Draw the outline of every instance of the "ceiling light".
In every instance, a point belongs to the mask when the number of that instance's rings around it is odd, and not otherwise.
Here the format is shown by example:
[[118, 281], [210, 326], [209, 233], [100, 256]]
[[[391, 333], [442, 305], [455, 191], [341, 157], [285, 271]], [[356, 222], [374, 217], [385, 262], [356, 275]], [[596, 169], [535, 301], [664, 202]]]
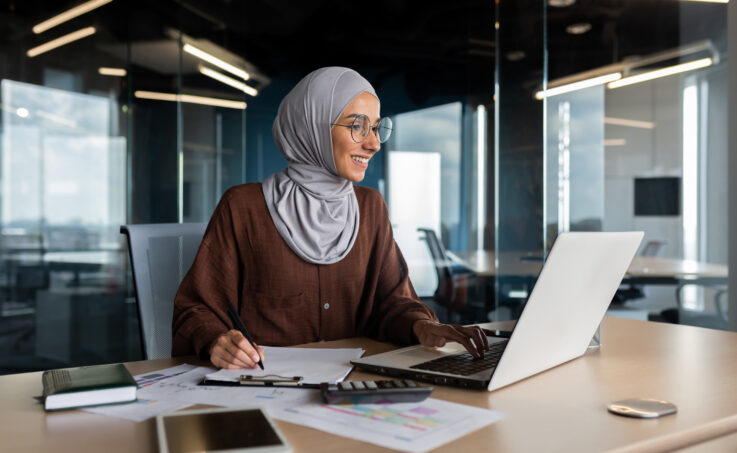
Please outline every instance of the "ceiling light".
[[613, 146], [625, 146], [627, 142], [625, 138], [621, 138], [617, 139], [604, 139], [604, 146], [608, 147]]
[[127, 73], [126, 69], [122, 68], [102, 67], [98, 68], [98, 73], [102, 75], [111, 76], [126, 77]]
[[725, 3], [725, 4], [729, 2], [729, 0], [682, 0], [684, 1], [701, 2], [720, 3]]
[[135, 91], [134, 95], [136, 98], [145, 99], [167, 101], [180, 101], [185, 103], [189, 103], [214, 106], [227, 108], [238, 109], [242, 110], [246, 108], [246, 103], [241, 101], [236, 101], [218, 98], [206, 97], [184, 94], [165, 93], [145, 91]]
[[635, 120], [623, 118], [609, 117], [604, 117], [604, 124], [645, 129], [655, 129], [655, 123], [646, 121]]
[[38, 24], [33, 27], [32, 29], [34, 33], [39, 34], [71, 19], [79, 16], [106, 4], [111, 2], [113, 0], [93, 0], [84, 3], [62, 13]]
[[83, 38], [94, 34], [96, 31], [95, 27], [90, 26], [60, 37], [41, 45], [28, 50], [26, 55], [31, 58], [32, 58], [46, 52]]
[[23, 107], [19, 107], [21, 108], [16, 109], [16, 113], [19, 117], [24, 118], [28, 118], [29, 114], [30, 114], [29, 110]]
[[239, 81], [225, 75], [219, 72], [207, 67], [200, 65], [198, 69], [200, 73], [207, 76], [219, 81], [225, 84], [240, 90], [247, 94], [251, 96], [255, 96], [258, 94], [258, 90]]
[[247, 81], [251, 76], [246, 71], [222, 60], [188, 43], [183, 46], [183, 50], [226, 71], [238, 76]]
[[567, 84], [548, 89], [544, 91], [538, 91], [535, 95], [535, 99], [542, 99], [545, 97], [549, 97], [582, 89], [604, 84], [618, 80], [623, 76], [618, 72], [616, 73], [612, 73]]
[[642, 82], [672, 75], [688, 71], [702, 68], [710, 66], [714, 61], [710, 58], [701, 59], [664, 68], [627, 77], [608, 83], [607, 87], [611, 89]]
[[573, 35], [580, 35], [590, 31], [592, 27], [590, 23], [575, 23], [577, 24], [572, 24], [566, 27], [566, 32]]
[[514, 50], [516, 51], [511, 51], [506, 53], [506, 58], [510, 61], [519, 61], [525, 58], [526, 55], [524, 51], [520, 50]]
[[575, 4], [576, 0], [548, 0], [548, 5], [552, 7], [567, 7], [572, 5]]

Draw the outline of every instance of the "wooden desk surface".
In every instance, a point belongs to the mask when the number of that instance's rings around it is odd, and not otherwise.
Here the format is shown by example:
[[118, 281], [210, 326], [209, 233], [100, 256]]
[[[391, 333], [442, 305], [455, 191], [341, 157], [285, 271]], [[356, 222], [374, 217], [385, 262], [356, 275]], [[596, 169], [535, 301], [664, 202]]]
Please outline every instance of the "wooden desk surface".
[[[606, 318], [602, 326], [602, 347], [576, 360], [492, 393], [437, 386], [433, 397], [501, 411], [507, 414], [506, 419], [461, 438], [453, 444], [452, 451], [665, 451], [710, 440], [737, 431], [737, 333], [616, 318]], [[154, 452], [157, 448], [154, 420], [139, 423], [78, 411], [47, 413], [31, 397], [42, 392], [39, 372], [0, 376], [0, 451], [53, 451]], [[288, 423], [276, 421], [297, 452], [364, 452], [382, 450], [375, 446]], [[605, 406], [611, 401], [636, 396], [666, 399], [678, 405], [678, 414], [655, 420], [642, 420], [619, 417], [608, 413]], [[134, 375], [184, 362], [199, 363], [191, 357], [127, 363]], [[391, 345], [366, 339], [350, 339], [320, 344], [325, 347], [365, 347], [370, 354], [391, 349]], [[350, 379], [377, 379], [381, 376], [354, 371]]]
[[[627, 271], [627, 276], [641, 278], [722, 278], [726, 280], [728, 276], [728, 266], [720, 264], [670, 258], [635, 256]], [[495, 263], [495, 252], [486, 250], [482, 251], [448, 252], [451, 258], [471, 269], [478, 275], [488, 277], [496, 276]], [[525, 254], [509, 252], [501, 255], [499, 259], [504, 260], [503, 268], [506, 274], [525, 276], [536, 276], [540, 271], [542, 263], [538, 261], [523, 260], [519, 259]]]

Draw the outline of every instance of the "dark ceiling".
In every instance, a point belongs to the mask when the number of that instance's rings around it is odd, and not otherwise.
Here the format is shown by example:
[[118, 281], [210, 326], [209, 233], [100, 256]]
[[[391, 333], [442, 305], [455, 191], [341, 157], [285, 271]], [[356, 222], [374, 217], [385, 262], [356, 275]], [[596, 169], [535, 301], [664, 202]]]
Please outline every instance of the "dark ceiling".
[[[134, 43], [166, 39], [165, 29], [175, 29], [198, 39], [207, 39], [246, 59], [271, 79], [287, 74], [302, 74], [324, 65], [342, 65], [371, 70], [375, 79], [389, 78], [393, 74], [404, 74], [408, 90], [437, 93], [449, 96], [489, 97], [493, 87], [495, 52], [499, 47], [504, 70], [516, 80], [529, 85], [539, 84], [542, 76], [543, 50], [547, 44], [549, 77], [553, 79], [619, 61], [628, 57], [645, 55], [702, 39], [711, 39], [722, 52], [726, 47], [726, 5], [668, 0], [578, 0], [569, 6], [555, 7], [542, 0], [500, 0], [498, 6], [491, 0], [417, 1], [377, 0], [370, 2], [353, 2], [330, 0], [116, 0], [79, 19], [75, 25], [61, 25], [59, 32], [87, 23], [100, 24], [105, 31], [99, 38], [121, 43]], [[29, 30], [32, 25], [78, 4], [79, 0], [46, 1], [19, 0], [5, 3], [0, 14], [0, 33], [9, 37], [8, 45], [39, 41]], [[590, 23], [590, 31], [580, 35], [569, 34], [565, 28], [576, 23]], [[500, 23], [498, 47], [494, 27], [496, 18]]]

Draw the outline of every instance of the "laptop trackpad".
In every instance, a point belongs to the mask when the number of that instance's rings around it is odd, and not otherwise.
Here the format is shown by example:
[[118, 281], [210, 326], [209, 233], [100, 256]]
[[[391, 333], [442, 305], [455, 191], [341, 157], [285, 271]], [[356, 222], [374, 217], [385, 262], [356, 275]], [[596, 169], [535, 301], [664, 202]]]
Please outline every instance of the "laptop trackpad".
[[451, 354], [457, 354], [465, 351], [465, 348], [461, 345], [457, 343], [450, 343], [441, 348], [418, 346], [399, 353], [397, 355], [406, 356], [417, 362], [423, 362], [439, 358]]

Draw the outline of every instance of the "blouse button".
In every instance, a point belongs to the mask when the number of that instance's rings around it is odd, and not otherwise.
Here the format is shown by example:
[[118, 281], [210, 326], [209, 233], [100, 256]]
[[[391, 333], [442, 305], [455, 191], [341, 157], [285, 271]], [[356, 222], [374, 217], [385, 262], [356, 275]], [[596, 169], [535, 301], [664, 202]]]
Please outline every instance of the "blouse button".
[[330, 308], [330, 304], [326, 302], [325, 304], [324, 302], [323, 308], [326, 310]]

